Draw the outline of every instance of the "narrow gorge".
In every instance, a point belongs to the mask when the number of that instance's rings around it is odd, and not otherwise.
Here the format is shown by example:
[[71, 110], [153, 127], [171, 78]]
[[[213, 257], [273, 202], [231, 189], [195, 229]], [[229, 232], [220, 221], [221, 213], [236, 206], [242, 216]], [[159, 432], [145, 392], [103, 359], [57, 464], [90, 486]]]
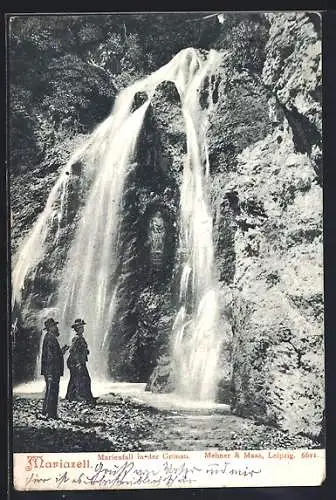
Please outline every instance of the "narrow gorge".
[[[51, 316], [58, 319], [63, 342], [69, 342], [72, 322], [78, 317], [85, 318], [90, 349], [89, 369], [93, 379], [146, 384], [146, 392], [173, 394], [186, 400], [228, 404], [233, 414], [298, 435], [321, 439], [324, 403], [323, 242], [321, 66], [321, 38], [319, 14], [287, 13], [236, 15], [227, 13], [199, 23], [191, 18], [187, 32], [176, 39], [174, 47], [164, 47], [164, 40], [141, 39], [141, 18], [123, 40], [116, 26], [110, 45], [93, 37], [83, 57], [92, 71], [105, 71], [111, 78], [109, 90], [94, 101], [83, 92], [83, 102], [57, 122], [55, 94], [48, 89], [46, 107], [29, 112], [27, 91], [13, 73], [12, 135], [20, 123], [22, 139], [30, 126], [36, 141], [27, 138], [11, 157], [10, 182], [12, 266], [13, 381], [18, 384], [35, 378], [44, 320]], [[24, 47], [24, 32], [19, 24], [12, 27], [12, 44], [19, 57]], [[69, 48], [69, 68], [78, 70], [79, 62]], [[164, 64], [155, 63], [159, 50], [165, 50]], [[95, 28], [88, 23], [86, 35]], [[39, 51], [46, 50], [40, 39]], [[61, 52], [56, 46], [55, 61]], [[28, 125], [35, 116], [37, 125]]]

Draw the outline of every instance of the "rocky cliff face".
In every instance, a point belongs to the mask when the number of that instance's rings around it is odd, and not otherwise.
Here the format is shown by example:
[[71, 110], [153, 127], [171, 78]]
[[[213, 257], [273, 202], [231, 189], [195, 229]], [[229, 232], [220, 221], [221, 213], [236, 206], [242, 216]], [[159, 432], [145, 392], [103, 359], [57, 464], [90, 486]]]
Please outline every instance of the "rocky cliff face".
[[284, 14], [270, 16], [271, 26], [263, 77], [264, 82], [278, 105], [272, 115], [273, 130], [263, 139], [248, 147], [238, 155], [236, 172], [230, 174], [231, 199], [235, 199], [235, 213], [233, 219], [236, 229], [234, 236], [235, 270], [232, 289], [233, 333], [233, 391], [232, 408], [237, 414], [249, 416], [271, 423], [295, 433], [304, 431], [316, 436], [320, 431], [324, 403], [323, 294], [322, 201], [321, 176], [319, 157], [321, 122], [320, 94], [321, 74], [321, 54], [320, 43], [312, 21], [305, 15], [297, 16]]
[[235, 186], [239, 201], [239, 214], [236, 219], [238, 226], [235, 236], [236, 271], [234, 278], [233, 319], [233, 409], [240, 414], [255, 416], [294, 432], [306, 429], [317, 435], [322, 416], [323, 396], [323, 302], [322, 193], [308, 156], [295, 152], [291, 130], [287, 125], [282, 132], [278, 127], [262, 141], [244, 151], [239, 157], [237, 172], [239, 180]]
[[321, 151], [322, 117], [321, 113], [322, 91], [322, 59], [321, 36], [321, 19], [319, 14], [272, 14], [268, 16], [271, 24], [268, 42], [266, 46], [267, 57], [264, 65], [262, 78], [266, 86], [271, 90], [277, 101], [282, 107], [293, 132], [293, 140], [297, 151], [308, 154], [314, 169], [321, 179], [322, 158]]

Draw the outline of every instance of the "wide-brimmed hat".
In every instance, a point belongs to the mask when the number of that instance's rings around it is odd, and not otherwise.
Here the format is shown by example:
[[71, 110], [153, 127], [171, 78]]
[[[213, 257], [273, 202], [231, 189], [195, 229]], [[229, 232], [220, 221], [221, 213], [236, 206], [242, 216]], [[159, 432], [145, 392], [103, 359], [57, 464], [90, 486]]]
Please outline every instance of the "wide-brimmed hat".
[[53, 325], [57, 325], [58, 323], [58, 321], [56, 321], [52, 318], [48, 318], [44, 323], [44, 325], [45, 325], [43, 329], [45, 330], [50, 328]]
[[77, 326], [86, 325], [85, 321], [79, 318], [74, 321], [74, 324], [71, 325], [72, 328], [76, 328]]

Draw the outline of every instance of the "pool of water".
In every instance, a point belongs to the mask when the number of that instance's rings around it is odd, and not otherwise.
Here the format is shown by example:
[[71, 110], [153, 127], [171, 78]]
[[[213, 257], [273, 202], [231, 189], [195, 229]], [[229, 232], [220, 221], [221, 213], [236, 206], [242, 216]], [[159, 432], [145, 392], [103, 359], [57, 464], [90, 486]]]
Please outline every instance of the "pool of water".
[[[115, 382], [103, 380], [94, 380], [92, 382], [92, 391], [95, 396], [102, 398], [107, 401], [115, 394], [125, 397], [129, 397], [136, 403], [154, 407], [163, 410], [175, 410], [202, 413], [209, 411], [219, 413], [230, 413], [230, 409], [229, 405], [218, 403], [211, 401], [197, 401], [187, 400], [180, 396], [173, 393], [165, 394], [145, 391], [146, 384], [142, 383]], [[18, 397], [37, 397], [43, 395], [45, 387], [44, 379], [39, 379], [31, 382], [20, 384], [13, 388], [13, 394]], [[64, 377], [60, 383], [60, 398], [64, 398], [66, 393], [68, 378]]]

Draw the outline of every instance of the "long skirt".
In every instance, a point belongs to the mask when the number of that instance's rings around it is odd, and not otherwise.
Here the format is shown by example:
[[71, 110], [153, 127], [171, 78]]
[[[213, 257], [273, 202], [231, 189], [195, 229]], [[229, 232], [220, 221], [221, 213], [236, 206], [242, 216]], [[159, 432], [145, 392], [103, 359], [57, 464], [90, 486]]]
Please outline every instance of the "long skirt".
[[91, 403], [95, 401], [94, 397], [91, 390], [91, 380], [87, 368], [85, 364], [81, 364], [79, 367], [70, 367], [70, 378], [67, 389], [66, 399], [70, 401], [85, 401]]

